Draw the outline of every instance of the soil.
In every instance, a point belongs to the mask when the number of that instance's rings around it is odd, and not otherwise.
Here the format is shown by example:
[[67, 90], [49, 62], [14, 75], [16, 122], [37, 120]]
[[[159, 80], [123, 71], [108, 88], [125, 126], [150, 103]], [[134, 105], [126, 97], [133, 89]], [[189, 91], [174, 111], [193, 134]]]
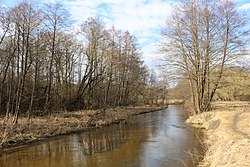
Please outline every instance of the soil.
[[3, 150], [8, 149], [12, 147], [20, 146], [25, 144], [46, 139], [50, 137], [84, 131], [93, 128], [97, 128], [102, 126], [106, 126], [114, 123], [118, 123], [122, 121], [126, 121], [132, 116], [162, 109], [167, 107], [151, 106], [145, 106], [141, 107], [125, 107], [112, 109], [102, 110], [93, 110], [73, 112], [63, 112], [55, 114], [55, 113], [49, 117], [39, 117], [31, 118], [28, 122], [26, 118], [20, 118], [17, 125], [10, 124], [11, 120], [4, 123], [3, 118], [0, 118], [0, 155]]
[[204, 113], [190, 117], [186, 122], [191, 124], [196, 127], [205, 129], [205, 136], [206, 153], [204, 159], [200, 162], [199, 166], [202, 167], [249, 167], [250, 165], [250, 108], [250, 102], [221, 102], [219, 103], [214, 103], [213, 106], [214, 110]]

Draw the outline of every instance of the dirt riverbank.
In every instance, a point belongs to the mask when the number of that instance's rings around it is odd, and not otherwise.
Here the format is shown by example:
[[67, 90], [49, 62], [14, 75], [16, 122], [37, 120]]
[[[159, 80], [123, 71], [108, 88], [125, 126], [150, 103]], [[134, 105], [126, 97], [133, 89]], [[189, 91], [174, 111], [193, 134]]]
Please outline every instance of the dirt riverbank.
[[122, 108], [108, 109], [104, 111], [98, 111], [90, 110], [86, 111], [70, 112], [63, 112], [55, 114], [49, 117], [38, 117], [32, 118], [28, 121], [24, 118], [20, 118], [18, 124], [14, 125], [7, 123], [3, 124], [3, 118], [0, 118], [0, 144], [0, 155], [4, 149], [25, 144], [30, 143], [36, 141], [43, 140], [50, 137], [55, 136], [77, 132], [85, 131], [91, 128], [104, 126], [108, 125], [122, 121], [126, 121], [132, 116], [145, 113], [154, 111], [166, 108], [167, 107], [151, 106], [144, 106], [142, 107], [126, 107]]
[[201, 167], [250, 167], [250, 122], [249, 124], [250, 116], [250, 107], [249, 102], [238, 104], [240, 103], [235, 102], [233, 103], [224, 103], [214, 104], [215, 109], [209, 112], [194, 116], [190, 117], [186, 122], [192, 124], [196, 127], [205, 129], [205, 138], [206, 152], [204, 160], [198, 165]]

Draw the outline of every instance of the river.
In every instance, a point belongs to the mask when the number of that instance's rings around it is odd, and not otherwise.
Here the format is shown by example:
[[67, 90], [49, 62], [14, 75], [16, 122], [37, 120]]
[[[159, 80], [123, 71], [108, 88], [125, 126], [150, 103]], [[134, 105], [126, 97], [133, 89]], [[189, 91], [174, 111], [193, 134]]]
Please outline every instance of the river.
[[188, 152], [194, 150], [199, 150], [201, 147], [197, 139], [201, 135], [199, 131], [185, 125], [184, 120], [187, 118], [181, 106], [170, 106], [167, 109], [133, 117], [126, 123], [122, 123], [85, 132], [57, 137], [40, 143], [36, 143], [16, 151], [7, 153], [0, 157], [0, 167], [85, 167], [172, 167], [193, 166], [193, 161]]

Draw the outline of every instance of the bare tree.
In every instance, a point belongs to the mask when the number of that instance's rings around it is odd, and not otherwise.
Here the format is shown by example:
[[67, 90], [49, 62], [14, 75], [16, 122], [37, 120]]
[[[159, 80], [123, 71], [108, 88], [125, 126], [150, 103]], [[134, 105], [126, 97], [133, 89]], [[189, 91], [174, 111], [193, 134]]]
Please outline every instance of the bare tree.
[[12, 10], [12, 17], [15, 28], [15, 34], [14, 38], [15, 38], [16, 51], [15, 55], [16, 57], [17, 71], [16, 69], [17, 78], [17, 82], [15, 94], [15, 109], [14, 113], [13, 122], [17, 123], [18, 118], [21, 104], [22, 100], [24, 97], [25, 85], [27, 82], [27, 78], [31, 68], [31, 64], [33, 63], [32, 46], [32, 40], [33, 42], [32, 36], [38, 27], [40, 23], [39, 14], [38, 15], [39, 12], [35, 10], [34, 5], [27, 1], [24, 1], [24, 2], [20, 4]]
[[52, 110], [74, 110], [86, 108], [102, 108], [138, 104], [138, 97], [143, 97], [144, 88], [146, 87], [147, 69], [141, 60], [140, 55], [140, 50], [137, 44], [137, 39], [128, 32], [123, 32], [114, 28], [110, 29], [106, 29], [104, 24], [99, 19], [89, 18], [81, 27], [81, 33], [76, 33], [69, 30], [71, 21], [68, 13], [62, 4], [58, 3], [41, 4], [41, 6], [29, 0], [24, 0], [13, 8], [7, 9], [0, 8], [0, 63], [0, 113], [12, 117], [12, 123], [17, 123], [20, 113], [27, 116], [29, 120], [33, 114], [42, 115], [51, 114]]
[[245, 27], [247, 23], [246, 17], [238, 10], [230, 0], [217, 1], [199, 0], [183, 0], [177, 7], [176, 5], [174, 12], [167, 22], [167, 25], [162, 34], [165, 38], [164, 46], [162, 50], [166, 55], [167, 64], [177, 66], [188, 78], [192, 93], [193, 105], [194, 103], [196, 113], [198, 113], [209, 110], [212, 99], [221, 79], [225, 65], [233, 59], [240, 55], [240, 52], [246, 44], [245, 39], [249, 32]]
[[4, 93], [3, 92], [4, 88], [4, 84], [6, 80], [8, 70], [10, 66], [10, 59], [13, 57], [9, 55], [8, 56], [4, 56], [7, 55], [5, 49], [4, 50], [4, 45], [6, 45], [4, 42], [6, 36], [10, 30], [10, 23], [11, 25], [10, 17], [10, 13], [4, 7], [0, 6], [0, 32], [1, 30], [0, 39], [0, 60], [1, 64], [0, 65], [0, 77], [1, 75], [0, 82], [0, 113], [1, 113], [4, 107], [3, 106], [3, 97]]
[[[58, 2], [54, 3], [45, 4], [44, 15], [45, 25], [48, 37], [48, 45], [51, 56], [50, 55], [48, 70], [48, 81], [46, 89], [45, 110], [50, 112], [49, 105], [51, 101], [51, 94], [53, 79], [54, 74], [56, 73], [57, 75], [57, 83], [60, 83], [59, 68], [58, 66], [59, 64], [56, 59], [55, 59], [58, 54], [58, 52], [56, 52], [58, 48], [58, 46], [59, 34], [64, 31], [67, 26], [69, 22], [69, 15], [68, 11], [64, 8], [62, 4]], [[57, 68], [53, 69], [54, 65]], [[55, 72], [52, 71], [55, 70]]]

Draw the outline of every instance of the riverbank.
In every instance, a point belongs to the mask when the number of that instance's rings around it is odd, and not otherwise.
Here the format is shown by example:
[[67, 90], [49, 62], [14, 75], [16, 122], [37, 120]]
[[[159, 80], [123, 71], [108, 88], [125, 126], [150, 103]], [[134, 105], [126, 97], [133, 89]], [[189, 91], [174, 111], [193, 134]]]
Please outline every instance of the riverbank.
[[205, 137], [206, 153], [204, 158], [202, 162], [201, 161], [199, 167], [225, 167], [223, 166], [232, 167], [246, 167], [250, 166], [250, 126], [249, 122], [250, 118], [250, 103], [239, 103], [235, 102], [233, 103], [223, 103], [214, 104], [214, 110], [199, 115], [191, 116], [186, 122], [196, 127], [205, 129]]
[[20, 118], [18, 124], [14, 125], [8, 123], [3, 125], [3, 118], [0, 118], [0, 129], [1, 133], [0, 138], [0, 152], [7, 148], [18, 146], [37, 141], [43, 140], [50, 137], [67, 134], [88, 130], [92, 128], [110, 125], [114, 123], [118, 123], [121, 121], [127, 121], [130, 117], [135, 115], [142, 114], [159, 110], [166, 108], [167, 107], [151, 106], [145, 106], [141, 107], [127, 107], [111, 109], [97, 111], [93, 110], [73, 112], [64, 112], [53, 114], [49, 117], [39, 117], [31, 118], [28, 122], [26, 118]]

